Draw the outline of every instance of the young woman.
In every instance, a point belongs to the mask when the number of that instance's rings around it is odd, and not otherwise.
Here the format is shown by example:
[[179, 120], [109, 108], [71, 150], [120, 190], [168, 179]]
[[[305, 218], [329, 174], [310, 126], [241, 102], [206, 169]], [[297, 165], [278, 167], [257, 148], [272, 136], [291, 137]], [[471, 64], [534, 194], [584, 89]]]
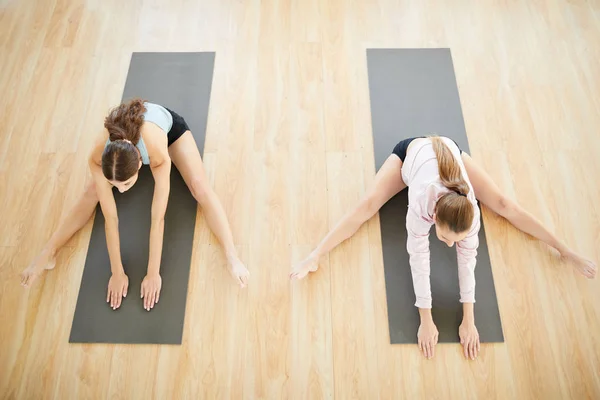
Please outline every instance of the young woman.
[[430, 268], [428, 236], [431, 225], [435, 224], [436, 236], [450, 247], [456, 243], [459, 275], [460, 300], [463, 305], [463, 320], [459, 328], [459, 334], [465, 357], [473, 359], [478, 355], [480, 344], [473, 311], [475, 282], [474, 277], [480, 225], [480, 212], [476, 199], [509, 221], [516, 227], [553, 247], [582, 274], [588, 278], [594, 278], [597, 270], [595, 263], [580, 256], [572, 251], [530, 214], [503, 194], [484, 171], [450, 139], [441, 137], [409, 138], [400, 142], [377, 173], [373, 184], [364, 198], [341, 219], [307, 258], [293, 267], [290, 275], [291, 279], [301, 279], [309, 273], [317, 270], [320, 257], [327, 253], [352, 235], [390, 199], [408, 186], [409, 205], [406, 219], [407, 243], [416, 301], [415, 305], [419, 310], [421, 322], [417, 335], [419, 348], [427, 358], [433, 357], [438, 338], [438, 332], [431, 315], [431, 297], [429, 275]]
[[54, 268], [56, 253], [90, 219], [99, 201], [105, 220], [105, 229], [112, 274], [108, 283], [107, 300], [113, 309], [119, 308], [128, 291], [128, 279], [121, 262], [117, 211], [112, 188], [116, 187], [122, 194], [135, 185], [139, 169], [144, 165], [149, 165], [155, 181], [151, 217], [149, 261], [146, 275], [141, 285], [141, 296], [144, 300], [144, 308], [149, 311], [159, 299], [162, 282], [159, 273], [163, 243], [164, 217], [169, 195], [171, 162], [178, 169], [194, 197], [202, 207], [209, 226], [224, 248], [229, 264], [229, 271], [239, 285], [244, 288], [250, 274], [238, 257], [225, 213], [215, 193], [209, 185], [196, 143], [184, 119], [174, 112], [160, 105], [134, 99], [113, 109], [105, 119], [103, 130], [96, 141], [88, 160], [89, 167], [93, 178], [74, 207], [61, 223], [41, 252], [21, 275], [21, 284], [26, 287], [30, 286], [44, 270]]

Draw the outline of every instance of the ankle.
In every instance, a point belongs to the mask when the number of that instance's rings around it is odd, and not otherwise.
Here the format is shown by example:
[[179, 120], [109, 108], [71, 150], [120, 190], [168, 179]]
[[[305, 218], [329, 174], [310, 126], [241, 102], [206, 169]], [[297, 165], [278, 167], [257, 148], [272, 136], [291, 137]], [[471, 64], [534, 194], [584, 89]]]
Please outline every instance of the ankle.
[[55, 258], [58, 250], [56, 248], [52, 247], [47, 247], [42, 250], [42, 256], [43, 254], [46, 258], [51, 259]]
[[239, 260], [239, 258], [235, 250], [231, 251], [226, 252], [226, 258], [228, 262], [230, 265], [233, 264]]

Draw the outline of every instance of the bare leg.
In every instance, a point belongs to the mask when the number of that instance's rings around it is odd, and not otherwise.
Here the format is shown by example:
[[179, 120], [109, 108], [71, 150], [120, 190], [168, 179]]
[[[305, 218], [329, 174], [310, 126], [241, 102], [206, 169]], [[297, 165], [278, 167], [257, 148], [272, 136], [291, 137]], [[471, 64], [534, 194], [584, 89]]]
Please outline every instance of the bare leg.
[[396, 155], [391, 154], [377, 173], [373, 183], [364, 197], [353, 209], [349, 210], [346, 214], [330, 232], [325, 237], [317, 247], [305, 260], [294, 266], [290, 274], [291, 279], [301, 279], [309, 273], [317, 270], [319, 258], [330, 251], [344, 241], [350, 237], [368, 220], [389, 200], [395, 195], [407, 187], [402, 178], [401, 172], [402, 162]]
[[597, 267], [595, 263], [573, 252], [564, 243], [545, 227], [537, 219], [518, 204], [502, 194], [500, 190], [485, 171], [467, 154], [463, 153], [462, 158], [470, 181], [473, 186], [477, 199], [498, 214], [505, 218], [514, 226], [524, 232], [544, 242], [558, 251], [564, 259], [572, 264], [580, 273], [589, 278], [594, 278], [597, 271]]
[[98, 198], [94, 183], [92, 182], [87, 185], [84, 193], [73, 208], [59, 226], [41, 252], [25, 270], [21, 274], [21, 284], [25, 287], [29, 287], [44, 270], [54, 268], [55, 264], [55, 257], [57, 253], [71, 237], [85, 225], [92, 215], [95, 208], [98, 202]]
[[233, 236], [224, 210], [216, 194], [210, 186], [204, 168], [202, 160], [192, 133], [188, 131], [169, 147], [169, 153], [173, 163], [181, 174], [192, 194], [202, 208], [208, 224], [210, 228], [222, 245], [229, 263], [229, 271], [237, 283], [244, 288], [247, 284], [249, 273], [239, 258], [233, 242]]

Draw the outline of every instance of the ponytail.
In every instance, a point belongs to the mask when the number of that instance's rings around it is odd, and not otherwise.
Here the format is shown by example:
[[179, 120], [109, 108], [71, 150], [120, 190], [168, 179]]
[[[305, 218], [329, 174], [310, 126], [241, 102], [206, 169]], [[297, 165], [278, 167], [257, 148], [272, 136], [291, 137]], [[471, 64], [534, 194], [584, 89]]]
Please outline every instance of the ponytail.
[[474, 207], [467, 197], [470, 190], [469, 186], [462, 176], [460, 166], [449, 149], [439, 136], [430, 137], [437, 160], [440, 180], [451, 192], [444, 195], [439, 199], [436, 205], [436, 217], [437, 221], [451, 230], [456, 233], [462, 233], [468, 230], [472, 224], [474, 216]]
[[444, 186], [460, 195], [466, 196], [469, 193], [470, 189], [467, 183], [462, 176], [459, 164], [455, 159], [450, 149], [445, 145], [440, 137], [435, 136], [430, 138], [431, 139], [438, 163], [439, 176]]
[[109, 138], [111, 142], [122, 140], [130, 141], [134, 146], [139, 142], [141, 134], [140, 132], [144, 121], [143, 115], [146, 110], [143, 99], [135, 98], [127, 103], [123, 103], [111, 110], [104, 122], [105, 127], [109, 133]]
[[110, 111], [104, 122], [104, 127], [108, 130], [110, 143], [106, 147], [102, 156], [102, 168], [104, 176], [110, 181], [114, 180], [123, 182], [136, 174], [139, 168], [140, 154], [136, 147], [141, 137], [141, 128], [144, 122], [144, 117], [143, 115], [146, 110], [143, 100], [135, 98], [127, 103], [123, 103]]

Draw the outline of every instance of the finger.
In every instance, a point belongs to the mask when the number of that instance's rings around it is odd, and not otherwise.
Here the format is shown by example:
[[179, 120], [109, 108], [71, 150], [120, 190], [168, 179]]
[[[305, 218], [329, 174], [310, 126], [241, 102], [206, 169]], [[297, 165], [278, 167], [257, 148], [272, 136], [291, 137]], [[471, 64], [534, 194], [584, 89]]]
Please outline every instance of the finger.
[[144, 308], [147, 310], [149, 310], [150, 296], [150, 294], [149, 289], [145, 289], [144, 292]]
[[469, 358], [472, 360], [474, 359], [473, 350], [473, 339], [471, 338], [470, 340], [469, 338], [468, 349]]
[[471, 360], [474, 360], [475, 358], [475, 342], [472, 338], [471, 341], [469, 343], [469, 355], [471, 356]]
[[418, 346], [420, 351], [423, 351], [422, 341], [418, 338]]
[[145, 286], [146, 285], [142, 284], [141, 291], [141, 297], [143, 300], [142, 299], [143, 308], [146, 309], [146, 301], [145, 297], [146, 295]]
[[148, 289], [146, 299], [147, 309], [149, 312], [152, 307], [154, 298], [154, 292], [153, 288], [149, 288], [151, 289]]
[[431, 357], [433, 358], [435, 355], [435, 343], [432, 341], [430, 345], [431, 349]]
[[427, 353], [427, 357], [428, 359], [431, 358], [432, 351], [431, 347], [431, 343], [429, 339], [426, 344]]
[[116, 308], [119, 308], [121, 304], [122, 296], [122, 292], [120, 289], [116, 294]]
[[435, 337], [434, 344], [435, 344], [437, 345], [439, 337], [439, 333], [435, 335]]
[[431, 339], [430, 338], [429, 345], [429, 358], [433, 358], [434, 352], [433, 340]]
[[477, 353], [481, 352], [480, 351], [480, 340], [478, 336], [477, 341]]
[[150, 304], [150, 308], [152, 309], [154, 307], [156, 299], [156, 288], [152, 293]]
[[110, 300], [111, 295], [110, 286], [107, 290], [107, 295], [106, 302], [108, 303]]
[[244, 286], [244, 284], [241, 276], [237, 276], [237, 281], [241, 288], [245, 287]]
[[116, 295], [114, 291], [115, 290], [111, 290], [111, 306], [113, 309], [113, 310], [115, 309], [116, 301]]
[[469, 338], [467, 340], [467, 349], [468, 359], [472, 359], [472, 340], [473, 339]]
[[463, 341], [464, 344], [463, 345], [464, 354], [465, 358], [469, 359], [468, 354], [468, 343], [467, 341]]
[[123, 297], [126, 297], [127, 295], [128, 286], [129, 285], [125, 284], [123, 290]]
[[156, 294], [156, 297], [155, 302], [158, 303], [160, 295], [160, 290], [158, 290]]

